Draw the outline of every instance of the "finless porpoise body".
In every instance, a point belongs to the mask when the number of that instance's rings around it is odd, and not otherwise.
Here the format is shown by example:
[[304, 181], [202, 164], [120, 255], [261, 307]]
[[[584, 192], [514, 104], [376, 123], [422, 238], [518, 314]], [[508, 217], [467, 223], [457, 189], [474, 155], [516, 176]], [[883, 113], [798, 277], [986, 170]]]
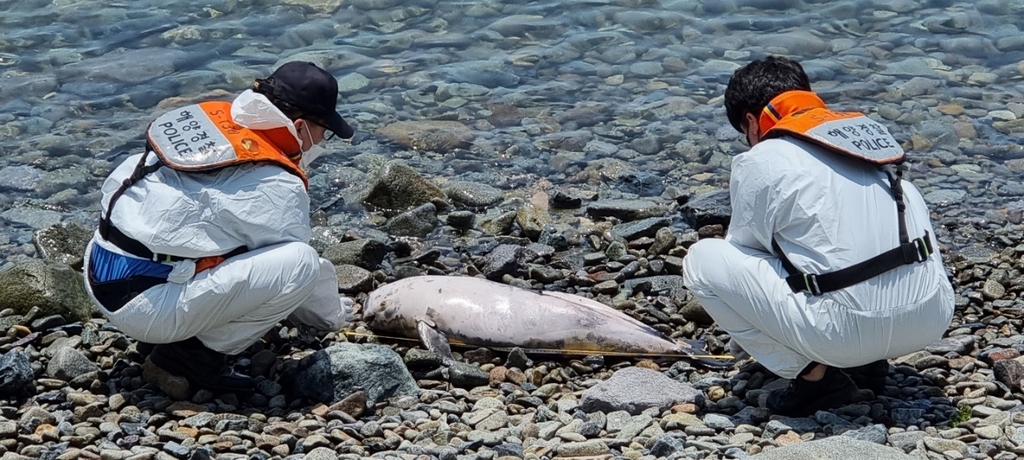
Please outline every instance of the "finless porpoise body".
[[574, 295], [550, 291], [536, 292], [478, 278], [451, 276], [417, 276], [402, 279], [383, 286], [370, 293], [363, 308], [363, 316], [369, 327], [376, 332], [420, 338], [424, 345], [444, 357], [445, 350], [450, 357], [447, 338], [468, 345], [498, 348], [508, 347], [602, 354], [625, 353], [688, 356], [698, 351], [685, 343], [676, 342], [649, 326], [597, 301]]

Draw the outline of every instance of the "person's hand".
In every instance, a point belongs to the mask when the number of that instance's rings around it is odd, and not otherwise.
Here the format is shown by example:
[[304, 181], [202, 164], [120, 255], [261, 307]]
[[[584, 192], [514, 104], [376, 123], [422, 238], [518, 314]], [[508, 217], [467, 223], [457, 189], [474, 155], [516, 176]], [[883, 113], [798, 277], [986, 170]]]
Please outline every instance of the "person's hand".
[[353, 316], [353, 308], [355, 303], [353, 299], [344, 296], [340, 296], [340, 304], [341, 312], [340, 317], [344, 323], [352, 323], [354, 319]]

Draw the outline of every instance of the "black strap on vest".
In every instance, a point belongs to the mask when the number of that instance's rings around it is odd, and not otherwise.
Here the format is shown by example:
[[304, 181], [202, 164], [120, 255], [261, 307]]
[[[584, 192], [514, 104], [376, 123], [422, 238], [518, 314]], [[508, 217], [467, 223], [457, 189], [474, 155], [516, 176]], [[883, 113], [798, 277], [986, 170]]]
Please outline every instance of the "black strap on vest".
[[[146, 166], [146, 160], [152, 148], [147, 142], [146, 152], [142, 156], [131, 175], [122, 181], [121, 186], [112, 194], [107, 207], [106, 215], [99, 222], [99, 232], [102, 238], [128, 253], [138, 257], [156, 262], [175, 262], [190, 259], [185, 257], [155, 253], [140, 242], [128, 236], [118, 229], [111, 221], [112, 210], [116, 202], [125, 192], [129, 188], [147, 175], [164, 166], [163, 162], [158, 159], [153, 165]], [[247, 247], [241, 246], [223, 255], [224, 258], [229, 258], [248, 251]]]
[[905, 215], [906, 206], [902, 186], [902, 162], [894, 166], [895, 173], [888, 168], [882, 168], [889, 179], [890, 188], [897, 206], [900, 246], [865, 261], [837, 271], [818, 275], [801, 273], [784, 254], [776, 240], [772, 239], [772, 247], [779, 256], [785, 269], [790, 274], [785, 280], [794, 292], [806, 291], [815, 296], [854, 285], [901, 266], [926, 261], [934, 251], [929, 233], [925, 231], [924, 236], [911, 240], [909, 239]]

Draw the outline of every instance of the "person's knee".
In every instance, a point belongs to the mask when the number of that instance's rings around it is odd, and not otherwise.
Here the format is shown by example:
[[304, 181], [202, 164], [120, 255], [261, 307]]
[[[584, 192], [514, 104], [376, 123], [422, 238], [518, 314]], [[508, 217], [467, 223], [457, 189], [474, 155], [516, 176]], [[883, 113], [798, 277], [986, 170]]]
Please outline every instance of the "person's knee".
[[701, 240], [690, 246], [684, 259], [684, 267], [683, 271], [684, 283], [690, 290], [697, 290], [708, 287], [708, 274], [713, 270], [717, 269], [719, 264], [712, 260], [727, 248], [722, 246], [730, 243], [720, 239], [712, 239], [710, 238]]
[[289, 263], [292, 271], [291, 282], [297, 285], [303, 286], [312, 285], [319, 279], [321, 266], [319, 256], [315, 249], [304, 243], [295, 242], [286, 244], [279, 249], [285, 251], [290, 256]]

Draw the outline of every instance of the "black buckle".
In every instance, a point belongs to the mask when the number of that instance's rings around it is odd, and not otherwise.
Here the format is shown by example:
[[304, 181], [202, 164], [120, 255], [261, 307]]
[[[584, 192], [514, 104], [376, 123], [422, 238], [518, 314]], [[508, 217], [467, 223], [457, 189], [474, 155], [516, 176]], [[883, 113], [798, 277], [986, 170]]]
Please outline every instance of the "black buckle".
[[802, 274], [802, 276], [806, 290], [815, 296], [821, 295], [822, 293], [817, 281], [817, 275], [811, 274]]

